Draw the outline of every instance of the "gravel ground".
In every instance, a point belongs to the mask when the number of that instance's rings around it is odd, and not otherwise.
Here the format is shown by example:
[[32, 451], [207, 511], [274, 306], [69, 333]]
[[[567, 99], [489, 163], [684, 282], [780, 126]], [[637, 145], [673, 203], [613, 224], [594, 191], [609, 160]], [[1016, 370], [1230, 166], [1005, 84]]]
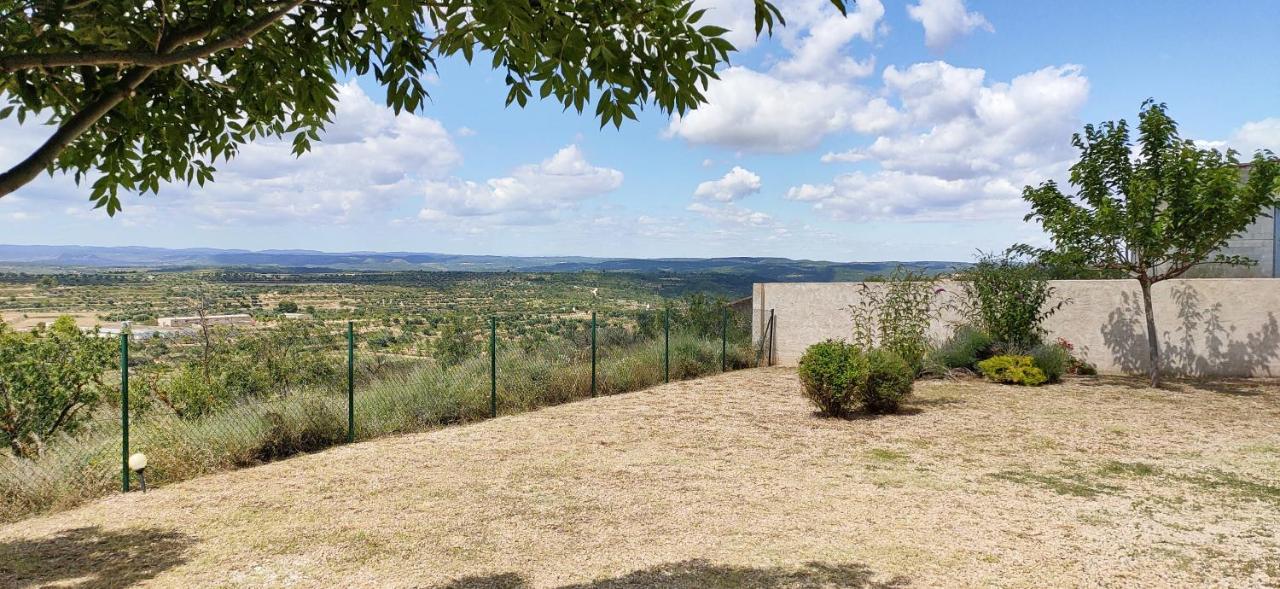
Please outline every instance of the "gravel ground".
[[102, 501], [0, 528], [0, 586], [349, 586], [621, 588], [625, 587], [1108, 586], [1274, 586], [1280, 583], [1280, 384], [1254, 381], [1178, 384], [1159, 392], [1127, 379], [1079, 379], [1034, 390], [967, 381], [922, 381], [903, 415], [834, 420], [817, 417], [800, 395], [794, 370], [758, 368], [438, 431], [377, 440]]

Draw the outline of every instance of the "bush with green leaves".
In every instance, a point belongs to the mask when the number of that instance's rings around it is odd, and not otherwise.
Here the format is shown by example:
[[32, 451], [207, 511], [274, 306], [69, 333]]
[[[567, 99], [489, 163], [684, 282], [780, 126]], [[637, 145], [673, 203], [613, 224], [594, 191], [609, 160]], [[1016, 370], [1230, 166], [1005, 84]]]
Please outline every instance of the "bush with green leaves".
[[991, 355], [994, 342], [993, 338], [983, 330], [970, 325], [960, 325], [947, 340], [930, 352], [927, 364], [943, 370], [961, 369], [976, 370], [977, 363]]
[[71, 317], [62, 315], [48, 327], [39, 327], [28, 333], [13, 331], [0, 321], [0, 398], [5, 402], [0, 414], [0, 441], [17, 456], [32, 457], [41, 453], [47, 440], [58, 433], [73, 433], [87, 418], [111, 388], [104, 382], [104, 373], [114, 365], [116, 356], [114, 341], [81, 332]]
[[928, 332], [931, 324], [939, 315], [938, 295], [942, 292], [936, 277], [900, 266], [886, 279], [875, 284], [861, 283], [858, 303], [849, 307], [853, 324], [852, 343], [863, 350], [881, 347], [894, 351], [911, 367], [914, 374], [919, 374], [923, 368], [925, 356], [930, 347]]
[[1041, 343], [1045, 334], [1043, 322], [1061, 308], [1065, 301], [1051, 302], [1056, 289], [1049, 285], [1046, 273], [1035, 263], [1026, 259], [1012, 249], [1000, 254], [981, 254], [976, 264], [963, 272], [959, 277], [962, 285], [963, 303], [975, 326], [990, 335], [1001, 349], [1010, 352], [1025, 353]]
[[857, 346], [836, 340], [828, 340], [810, 346], [800, 358], [797, 370], [805, 396], [825, 415], [842, 418], [861, 402], [861, 384], [865, 380], [867, 366], [866, 359]]
[[1070, 370], [1073, 358], [1067, 349], [1055, 342], [1042, 344], [1033, 349], [1030, 354], [1033, 359], [1033, 364], [1045, 374], [1048, 383], [1055, 383], [1060, 381], [1062, 376]]
[[896, 413], [902, 400], [912, 392], [915, 372], [899, 355], [889, 349], [873, 349], [865, 354], [865, 376], [859, 387], [863, 407], [867, 412], [881, 414]]
[[1026, 386], [1038, 386], [1047, 382], [1047, 376], [1041, 369], [1036, 366], [1033, 357], [1026, 355], [997, 355], [982, 361], [977, 364], [979, 371], [987, 378], [993, 382]]

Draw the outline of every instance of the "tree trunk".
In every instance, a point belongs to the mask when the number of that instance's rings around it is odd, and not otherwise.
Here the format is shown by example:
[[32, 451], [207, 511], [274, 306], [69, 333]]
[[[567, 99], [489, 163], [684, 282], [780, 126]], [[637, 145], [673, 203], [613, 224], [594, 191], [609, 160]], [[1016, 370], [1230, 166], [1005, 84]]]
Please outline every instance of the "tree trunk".
[[1152, 388], [1157, 388], [1161, 387], [1161, 378], [1160, 351], [1154, 316], [1150, 281], [1139, 279], [1143, 297], [1148, 345], [1150, 356], [1149, 374]]

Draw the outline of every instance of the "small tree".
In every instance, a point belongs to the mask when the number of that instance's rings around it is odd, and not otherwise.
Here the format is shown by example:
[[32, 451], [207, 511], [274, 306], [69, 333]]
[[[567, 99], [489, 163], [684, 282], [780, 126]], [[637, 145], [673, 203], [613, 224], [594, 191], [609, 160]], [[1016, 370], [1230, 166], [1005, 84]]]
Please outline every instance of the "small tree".
[[1175, 122], [1166, 114], [1166, 105], [1145, 101], [1139, 115], [1137, 152], [1133, 150], [1126, 121], [1104, 123], [1098, 127], [1088, 125], [1072, 139], [1082, 156], [1070, 169], [1070, 182], [1077, 194], [1065, 196], [1053, 181], [1024, 189], [1023, 196], [1033, 207], [1026, 219], [1037, 219], [1050, 235], [1058, 253], [1095, 268], [1122, 271], [1139, 282], [1143, 298], [1150, 357], [1151, 386], [1160, 386], [1160, 356], [1151, 295], [1152, 284], [1181, 276], [1195, 266], [1208, 263], [1241, 265], [1254, 263], [1241, 256], [1212, 255], [1280, 201], [1276, 193], [1280, 167], [1273, 154], [1264, 150], [1256, 153], [1244, 179], [1236, 151], [1197, 148], [1192, 141], [1180, 138]]
[[60, 431], [74, 431], [98, 403], [108, 388], [103, 381], [103, 375], [113, 364], [114, 355], [112, 341], [82, 333], [70, 317], [64, 316], [56, 320], [51, 327], [26, 333], [12, 331], [0, 322], [0, 442], [6, 445], [18, 456], [32, 457], [39, 454], [46, 438]]

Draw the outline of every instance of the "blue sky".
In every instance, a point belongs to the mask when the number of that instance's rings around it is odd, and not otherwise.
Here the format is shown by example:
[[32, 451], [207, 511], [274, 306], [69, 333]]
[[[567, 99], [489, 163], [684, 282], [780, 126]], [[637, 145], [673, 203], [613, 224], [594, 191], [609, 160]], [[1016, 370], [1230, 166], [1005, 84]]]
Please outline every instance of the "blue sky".
[[[1063, 176], [1074, 156], [1069, 135], [1086, 122], [1133, 117], [1147, 96], [1168, 103], [1185, 136], [1221, 147], [1280, 149], [1280, 2], [1083, 1], [985, 2], [974, 0], [864, 0], [843, 20], [825, 0], [781, 0], [789, 26], [758, 42], [750, 32], [751, 0], [704, 0], [712, 19], [735, 30], [731, 37], [743, 50], [709, 91], [710, 103], [684, 118], [669, 119], [650, 109], [618, 131], [549, 102], [505, 109], [502, 75], [455, 60], [444, 62], [429, 84], [434, 99], [419, 112], [395, 117], [381, 105], [381, 89], [367, 80], [349, 80], [342, 90], [337, 119], [315, 151], [295, 160], [283, 144], [267, 141], [248, 147], [204, 189], [166, 185], [158, 197], [128, 197], [116, 219], [89, 208], [86, 190], [64, 177], [45, 178], [0, 201], [0, 243], [425, 251], [521, 255], [658, 256], [760, 255], [839, 260], [970, 259], [976, 249], [993, 250], [1017, 241], [1044, 242], [1039, 229], [1022, 222], [1021, 186]], [[0, 166], [10, 165], [48, 133], [48, 128], [0, 121]]]

